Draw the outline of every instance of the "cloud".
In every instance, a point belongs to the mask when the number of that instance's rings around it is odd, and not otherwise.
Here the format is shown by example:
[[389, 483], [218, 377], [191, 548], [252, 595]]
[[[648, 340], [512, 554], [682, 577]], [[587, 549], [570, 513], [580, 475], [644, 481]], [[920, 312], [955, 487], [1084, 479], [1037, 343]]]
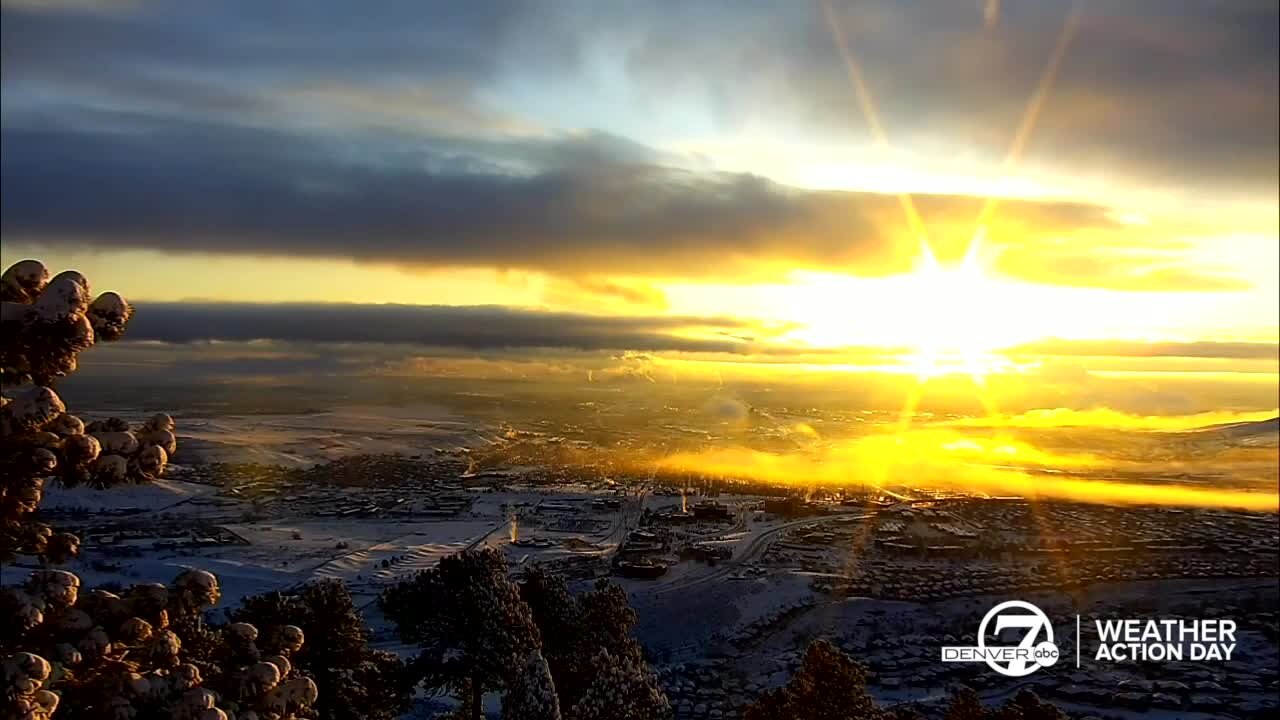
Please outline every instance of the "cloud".
[[134, 0], [3, 0], [3, 6], [7, 8], [18, 8], [29, 11], [43, 12], [64, 11], [84, 11], [103, 12], [120, 11], [135, 8], [137, 4]]
[[472, 137], [480, 134], [495, 135], [531, 136], [543, 133], [544, 129], [517, 115], [485, 106], [470, 96], [459, 97], [440, 88], [419, 82], [407, 82], [374, 86], [357, 82], [335, 83], [314, 82], [295, 87], [287, 87], [272, 98], [272, 112], [281, 116], [294, 112], [312, 111], [324, 115], [338, 114], [348, 124], [367, 124], [397, 128], [412, 126], [449, 136]]
[[[412, 3], [393, 2], [359, 10], [339, 2], [300, 2], [288, 0], [276, 3], [237, 2], [176, 6], [159, 3], [82, 3], [88, 6], [131, 5], [132, 12], [73, 12], [77, 2], [47, 3], [43, 9], [20, 3], [5, 3], [3, 29], [6, 72], [48, 79], [109, 74], [129, 79], [166, 65], [173, 75], [223, 78], [252, 71], [273, 70], [277, 78], [305, 79], [359, 76], [403, 78], [430, 77], [438, 86], [467, 87], [493, 75], [506, 47], [519, 45], [529, 63], [535, 53], [550, 60], [562, 54], [559, 48], [522, 44], [516, 31], [520, 23], [537, 18], [535, 13], [499, 2], [481, 1], [432, 9], [428, 14]], [[260, 33], [263, 27], [272, 27], [272, 42], [264, 42]], [[256, 78], [240, 77], [249, 87]], [[542, 30], [551, 34], [555, 28], [547, 24]]]
[[[769, 375], [796, 366], [807, 368], [802, 376], [829, 366], [836, 369], [864, 365], [874, 370], [899, 363], [909, 350], [885, 347], [815, 348], [786, 344], [781, 337], [792, 328], [785, 324], [766, 324], [746, 318], [663, 315], [596, 315], [501, 306], [432, 306], [377, 304], [149, 302], [142, 303], [130, 326], [128, 340], [171, 343], [271, 341], [308, 344], [398, 344], [479, 350], [548, 348], [578, 350], [702, 353], [706, 359], [733, 365], [746, 358], [750, 371]], [[1014, 357], [1059, 358], [1081, 357], [1114, 361], [1260, 361], [1280, 359], [1280, 346], [1262, 343], [1161, 343], [1048, 340], [1020, 345], [1005, 352]], [[991, 377], [994, 389], [1015, 382], [1017, 395], [1060, 384], [1078, 393], [1105, 379], [1091, 376], [1083, 367], [1056, 359], [1032, 376], [1016, 373]], [[1109, 385], [1096, 391], [1115, 394], [1119, 390]], [[1170, 400], [1176, 395], [1165, 391], [1159, 395]], [[1194, 372], [1198, 366], [1177, 367]]]
[[344, 257], [404, 264], [508, 266], [584, 273], [625, 270], [642, 273], [730, 269], [766, 257], [903, 266], [892, 240], [873, 232], [872, 215], [892, 209], [875, 196], [863, 208], [849, 198], [796, 193], [751, 175], [701, 175], [657, 166], [600, 160], [614, 147], [591, 139], [563, 141], [556, 147], [527, 146], [528, 154], [559, 153], [562, 166], [522, 174], [484, 165], [482, 159], [387, 149], [385, 158], [353, 160], [335, 157], [333, 145], [274, 131], [193, 126], [152, 128], [133, 132], [4, 129], [3, 232], [17, 236], [165, 250]]
[[[805, 190], [783, 186], [750, 174], [703, 172], [666, 165], [662, 153], [608, 134], [590, 133], [454, 145], [387, 134], [345, 138], [111, 114], [91, 130], [52, 118], [20, 118], [3, 128], [3, 229], [7, 238], [53, 245], [90, 245], [186, 252], [346, 258], [411, 266], [477, 266], [533, 269], [582, 278], [603, 273], [665, 276], [766, 275], [804, 266], [873, 276], [908, 271], [919, 249], [906, 234], [896, 196], [888, 194]], [[1024, 243], [1051, 242], [1064, 235], [1118, 228], [1108, 208], [1078, 202], [1009, 201], [991, 236]], [[916, 199], [941, 249], [962, 248], [982, 201], [978, 197], [927, 195]]]
[[[1277, 5], [1263, 0], [1236, 2], [1134, 0], [1122, 3], [1089, 3], [1027, 148], [1025, 164], [1078, 174], [1120, 176], [1160, 188], [1220, 185], [1274, 197], [1277, 173]], [[983, 32], [981, 14], [969, 3], [835, 2], [833, 7], [896, 147], [924, 158], [962, 146], [967, 153], [1002, 159], [1066, 20], [1071, 3], [1027, 2], [1002, 8], [1000, 26]], [[626, 64], [636, 79], [671, 103], [709, 97], [724, 128], [734, 131], [761, 117], [786, 117], [794, 126], [850, 138], [865, 138], [866, 124], [818, 3], [761, 4], [733, 13], [727, 0], [658, 11], [640, 2], [631, 6], [622, 40], [606, 34], [607, 41], [630, 50]], [[750, 68], [750, 82], [739, 82], [743, 68]], [[704, 41], [714, 27], [716, 42]]]
[[1006, 350], [1010, 355], [1073, 356], [1155, 358], [1210, 358], [1233, 359], [1280, 359], [1280, 345], [1269, 343], [1201, 341], [1197, 342], [1150, 342], [1115, 340], [1072, 340], [1049, 339], [1020, 345]]
[[664, 311], [668, 306], [667, 298], [661, 290], [645, 284], [637, 283], [623, 283], [604, 278], [589, 276], [578, 276], [553, 281], [546, 291], [547, 301], [553, 305], [580, 302], [584, 293], [591, 296], [591, 302], [616, 303], [628, 306], [641, 306]]
[[582, 350], [637, 350], [738, 353], [750, 350], [750, 344], [716, 337], [694, 337], [693, 333], [750, 327], [747, 321], [724, 318], [605, 316], [526, 310], [495, 306], [428, 306], [324, 304], [148, 303], [131, 320], [128, 340], [174, 343], [269, 340], [299, 343], [376, 343], [450, 347], [477, 350], [543, 347]]
[[[621, 126], [658, 143], [678, 125], [727, 136], [752, 127], [779, 128], [777, 137], [859, 146], [867, 131], [821, 13], [813, 4], [713, 1], [679, 5], [637, 2], [606, 9], [591, 3], [526, 5], [484, 0], [425, 11], [407, 2], [357, 9], [342, 3], [121, 4], [68, 1], [5, 3], [2, 22], [4, 82], [3, 225], [6, 241], [157, 249], [163, 251], [349, 258], [405, 266], [496, 266], [547, 271], [600, 295], [657, 306], [641, 285], [615, 282], [606, 275], [775, 277], [796, 266], [875, 276], [908, 271], [918, 251], [890, 194], [806, 191], [750, 174], [709, 172], [705, 162], [609, 132], [543, 127], [548, 115], [565, 127]], [[1122, 6], [1092, 3], [1029, 147], [1028, 164], [1076, 173], [1132, 176], [1152, 185], [1250, 187], [1273, 199], [1276, 174], [1276, 5], [1136, 0]], [[901, 155], [926, 167], [942, 156], [1001, 157], [1065, 15], [1060, 3], [999, 6], [999, 25], [983, 31], [981, 9], [954, 2], [882, 2], [834, 3]], [[1005, 202], [990, 233], [1003, 274], [1033, 282], [1139, 291], [1235, 291], [1249, 285], [1224, 269], [1192, 265], [1161, 227], [1140, 232], [1114, 221], [1111, 209], [1095, 203], [1048, 201]], [[927, 195], [918, 200], [941, 254], [963, 252], [980, 199]]]
[[[866, 126], [817, 4], [706, 0], [696, 3], [634, 2], [618, 7], [579, 2], [532, 4], [480, 0], [424, 10], [415, 3], [389, 2], [366, 8], [333, 1], [261, 3], [145, 4], [105, 14], [91, 1], [5, 3], [2, 33], [6, 107], [113, 107], [253, 123], [269, 110], [274, 121], [309, 124], [352, 113], [412, 129], [424, 121], [464, 130], [468, 119], [487, 131], [524, 124], [500, 107], [485, 115], [471, 110], [518, 87], [530, 105], [571, 103], [583, 111], [583, 126], [597, 126], [596, 116], [611, 114], [648, 120], [678, 109], [721, 134], [763, 124], [834, 142], [866, 140]], [[1090, 3], [1028, 149], [1027, 162], [1076, 173], [1124, 175], [1158, 186], [1230, 185], [1274, 195], [1277, 170], [1277, 5], [1270, 1], [1134, 0], [1122, 3]], [[966, 154], [1002, 157], [1068, 12], [1068, 3], [1026, 2], [1000, 7], [998, 27], [983, 28], [983, 9], [969, 2], [832, 1], [894, 140], [926, 157], [961, 147]]]
[[1141, 235], [1128, 237], [1119, 242], [1114, 238], [1102, 237], [1082, 238], [1075, 242], [1007, 242], [1001, 245], [995, 268], [1006, 275], [1045, 284], [1092, 287], [1131, 292], [1219, 292], [1246, 290], [1253, 286], [1250, 282], [1221, 268], [1216, 268], [1178, 256], [1185, 248], [1182, 243], [1165, 240], [1162, 248], [1151, 247]]

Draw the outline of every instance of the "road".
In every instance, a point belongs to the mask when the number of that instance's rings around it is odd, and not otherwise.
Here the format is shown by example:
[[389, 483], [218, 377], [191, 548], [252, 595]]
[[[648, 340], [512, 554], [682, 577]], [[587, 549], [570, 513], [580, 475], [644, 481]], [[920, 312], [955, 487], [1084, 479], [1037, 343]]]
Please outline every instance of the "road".
[[614, 543], [613, 553], [621, 548], [628, 534], [638, 526], [639, 520], [643, 513], [644, 504], [650, 491], [647, 486], [636, 492], [634, 499], [628, 498], [624, 499], [617, 523], [607, 536], [595, 544], [602, 545], [609, 543]]
[[851, 519], [864, 519], [872, 515], [847, 513], [819, 518], [810, 517], [787, 522], [759, 533], [749, 541], [745, 548], [729, 560], [725, 561], [712, 571], [690, 578], [676, 580], [670, 583], [656, 586], [651, 594], [660, 595], [678, 590], [682, 590], [711, 581], [718, 580], [731, 574], [745, 564], [755, 559], [776, 537], [780, 533], [791, 528], [802, 525], [818, 524]]

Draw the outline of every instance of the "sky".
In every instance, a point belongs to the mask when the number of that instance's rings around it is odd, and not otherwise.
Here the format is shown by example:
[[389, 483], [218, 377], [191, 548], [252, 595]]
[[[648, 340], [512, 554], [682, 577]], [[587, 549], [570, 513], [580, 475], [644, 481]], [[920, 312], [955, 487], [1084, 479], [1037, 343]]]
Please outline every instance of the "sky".
[[609, 353], [650, 352], [676, 359], [796, 369], [898, 366], [923, 378], [957, 370], [984, 377], [1025, 361], [1105, 372], [1239, 374], [1258, 379], [1257, 407], [1274, 408], [1280, 337], [1280, 224], [1277, 196], [1277, 5], [1273, 2], [1196, 0], [759, 2], [748, 0], [601, 3], [584, 0], [421, 3], [4, 0], [2, 24], [3, 264], [30, 257], [85, 272], [97, 288], [121, 291], [140, 308], [129, 339], [172, 344], [200, 342], [360, 343], [481, 353], [527, 349]]

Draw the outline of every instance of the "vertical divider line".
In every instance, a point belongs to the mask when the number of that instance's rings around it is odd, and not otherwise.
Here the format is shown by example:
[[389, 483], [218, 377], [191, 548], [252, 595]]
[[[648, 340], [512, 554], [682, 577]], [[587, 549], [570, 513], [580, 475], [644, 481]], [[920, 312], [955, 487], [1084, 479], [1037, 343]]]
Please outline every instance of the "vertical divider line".
[[1075, 649], [1076, 653], [1076, 668], [1080, 669], [1081, 625], [1081, 616], [1077, 613], [1076, 626], [1076, 645]]

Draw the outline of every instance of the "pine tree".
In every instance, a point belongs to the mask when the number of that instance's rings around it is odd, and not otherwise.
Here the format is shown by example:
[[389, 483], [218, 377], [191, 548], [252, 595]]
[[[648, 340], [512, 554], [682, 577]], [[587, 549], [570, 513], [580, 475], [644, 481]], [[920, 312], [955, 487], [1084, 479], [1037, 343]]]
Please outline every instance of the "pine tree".
[[519, 587], [521, 597], [529, 607], [543, 643], [542, 652], [553, 677], [562, 708], [569, 708], [581, 697], [593, 672], [589, 662], [593, 653], [588, 651], [589, 641], [577, 603], [562, 578], [535, 568], [525, 572]]
[[[543, 640], [543, 651], [551, 670], [563, 709], [576, 705], [596, 679], [599, 671], [594, 659], [603, 650], [612, 658], [626, 658], [627, 662], [641, 668], [645, 675], [651, 674], [641, 646], [632, 634], [637, 617], [621, 587], [601, 578], [592, 590], [575, 596], [570, 593], [563, 578], [538, 569], [525, 572], [520, 588], [521, 596], [529, 606]], [[669, 704], [660, 691], [654, 702], [659, 711]]]
[[408, 676], [434, 693], [451, 692], [462, 699], [474, 718], [479, 718], [482, 694], [510, 687], [525, 658], [542, 644], [528, 606], [521, 599], [517, 587], [508, 578], [504, 556], [492, 548], [465, 551], [445, 558], [434, 568], [421, 571], [386, 590], [379, 600], [384, 614], [395, 623], [403, 641], [417, 644], [421, 652], [408, 665]]
[[[201, 570], [185, 570], [170, 585], [154, 584], [135, 585], [119, 595], [99, 589], [81, 592], [77, 577], [62, 570], [37, 570], [21, 586], [0, 588], [4, 609], [39, 622], [23, 622], [11, 652], [2, 659], [4, 685], [0, 687], [0, 716], [44, 720], [55, 713], [58, 720], [94, 720], [121, 716], [138, 720], [166, 720], [176, 717], [219, 717], [223, 711], [289, 720], [308, 716], [320, 692], [313, 680], [293, 670], [289, 657], [305, 645], [298, 627], [265, 628], [268, 632], [289, 639], [271, 655], [261, 652], [258, 627], [242, 623], [213, 628], [198, 620], [221, 598], [216, 577]], [[199, 656], [216, 662], [194, 661]]]
[[528, 654], [523, 666], [523, 672], [517, 676], [503, 698], [502, 715], [503, 720], [561, 720], [559, 700], [547, 661], [540, 652], [535, 651]]
[[985, 720], [990, 717], [990, 714], [975, 691], [971, 688], [962, 686], [951, 693], [944, 720]]
[[79, 539], [67, 533], [54, 534], [50, 527], [32, 520], [47, 481], [55, 479], [69, 486], [88, 482], [100, 488], [128, 481], [145, 481], [160, 476], [176, 446], [171, 418], [161, 414], [137, 429], [118, 419], [88, 424], [68, 412], [62, 398], [52, 389], [55, 382], [77, 370], [79, 354], [99, 342], [119, 339], [134, 310], [120, 295], [108, 292], [91, 301], [89, 281], [77, 271], [64, 271], [51, 279], [45, 266], [34, 260], [23, 260], [9, 267], [0, 278], [0, 564], [23, 552], [57, 563], [78, 553]]
[[605, 579], [599, 579], [592, 590], [576, 597], [582, 627], [595, 644], [613, 653], [640, 651], [640, 646], [632, 634], [638, 616], [630, 605], [625, 592], [621, 587]]
[[[302, 629], [308, 644], [293, 656], [295, 667], [313, 677], [324, 692], [314, 707], [320, 720], [339, 720], [356, 716], [373, 720], [393, 720], [407, 709], [410, 689], [404, 678], [404, 665], [395, 654], [369, 649], [369, 632], [362, 622], [345, 585], [336, 579], [309, 583], [293, 593], [274, 592], [246, 598], [241, 608], [232, 614], [233, 620], [272, 629], [291, 624]], [[284, 644], [274, 631], [268, 631], [259, 643], [270, 651]]]
[[[224, 711], [287, 720], [309, 716], [320, 691], [311, 678], [292, 672], [289, 657], [305, 645], [298, 627], [263, 628], [284, 641], [272, 656], [259, 652], [257, 627], [243, 623], [216, 628], [205, 624], [203, 615], [221, 599], [217, 577], [196, 568], [181, 572], [170, 585], [144, 583], [116, 593], [82, 589], [79, 576], [62, 570], [40, 569], [25, 575], [5, 568], [0, 599], [0, 717], [71, 720], [119, 717], [140, 720], [228, 717]], [[0, 563], [25, 553], [56, 564], [77, 553], [79, 540], [33, 520], [47, 481], [105, 487], [127, 482], [145, 482], [159, 477], [176, 448], [173, 419], [160, 413], [136, 428], [118, 418], [86, 423], [68, 411], [52, 385], [77, 369], [79, 354], [97, 342], [117, 340], [123, 333], [134, 310], [121, 296], [107, 292], [92, 300], [86, 277], [69, 270], [50, 279], [47, 269], [35, 260], [23, 260], [0, 275], [0, 498]]]
[[665, 720], [671, 717], [670, 704], [652, 671], [641, 655], [633, 652], [614, 654], [602, 649], [590, 662], [597, 672], [580, 700], [566, 713], [566, 720]]
[[889, 715], [879, 708], [866, 690], [864, 672], [861, 666], [826, 640], [816, 640], [808, 647], [801, 667], [785, 686], [766, 692], [756, 703], [744, 708], [743, 720], [885, 720]]

